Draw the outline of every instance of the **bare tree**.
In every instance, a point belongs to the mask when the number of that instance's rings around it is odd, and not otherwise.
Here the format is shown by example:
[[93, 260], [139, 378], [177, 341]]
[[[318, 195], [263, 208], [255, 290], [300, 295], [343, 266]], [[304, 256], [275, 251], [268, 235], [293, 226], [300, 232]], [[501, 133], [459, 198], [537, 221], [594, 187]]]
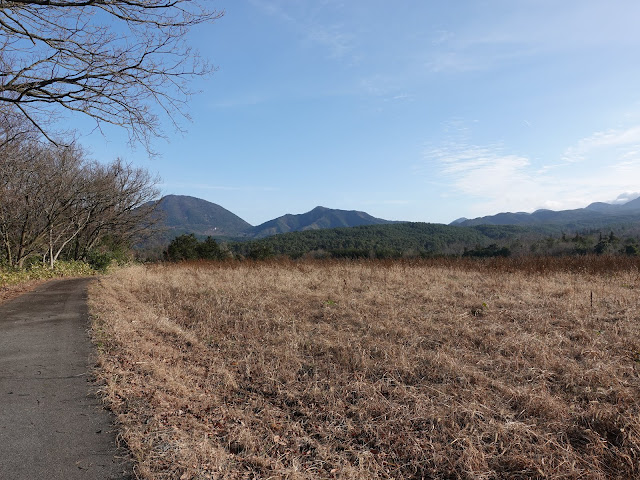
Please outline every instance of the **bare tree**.
[[156, 186], [158, 179], [151, 176], [146, 170], [134, 167], [118, 159], [106, 165], [90, 161], [79, 147], [44, 144], [25, 136], [0, 145], [0, 247], [4, 252], [4, 263], [21, 268], [29, 257], [38, 257], [53, 267], [58, 258], [87, 259], [93, 249], [107, 238], [113, 243], [127, 246], [154, 222], [153, 210], [158, 193]]
[[91, 211], [86, 206], [84, 199], [90, 189], [91, 178], [84, 154], [80, 149], [74, 146], [63, 148], [49, 148], [42, 153], [47, 159], [40, 159], [40, 164], [44, 171], [41, 180], [44, 186], [43, 196], [45, 200], [41, 213], [42, 221], [46, 226], [46, 234], [47, 250], [42, 257], [48, 258], [50, 267], [54, 265], [65, 248], [81, 231], [91, 218]]
[[193, 26], [220, 18], [224, 12], [208, 10], [193, 0], [0, 0], [0, 117], [2, 108], [12, 106], [51, 141], [53, 137], [48, 120], [55, 106], [60, 111], [80, 112], [94, 119], [98, 129], [104, 123], [126, 127], [131, 141], [143, 143], [149, 149], [149, 140], [160, 133], [156, 105], [174, 122], [179, 115], [187, 116], [184, 105], [191, 92], [187, 82], [194, 77], [208, 73], [212, 69], [187, 45], [186, 36]]
[[144, 169], [138, 168], [118, 159], [108, 165], [94, 164], [90, 167], [88, 187], [83, 212], [89, 214], [88, 221], [81, 225], [76, 223], [76, 227], [81, 227], [75, 242], [73, 252], [68, 255], [75, 259], [85, 259], [90, 251], [102, 240], [108, 237], [114, 242], [129, 245], [153, 227], [157, 219], [155, 213], [157, 206], [156, 200], [159, 193], [156, 187], [158, 179], [153, 177]]
[[25, 260], [28, 256], [41, 251], [47, 228], [42, 216], [46, 203], [46, 184], [45, 180], [47, 176], [43, 167], [46, 157], [39, 144], [30, 141], [20, 142], [13, 141], [4, 146], [0, 153], [0, 231], [6, 256], [6, 261], [9, 265], [22, 267]]

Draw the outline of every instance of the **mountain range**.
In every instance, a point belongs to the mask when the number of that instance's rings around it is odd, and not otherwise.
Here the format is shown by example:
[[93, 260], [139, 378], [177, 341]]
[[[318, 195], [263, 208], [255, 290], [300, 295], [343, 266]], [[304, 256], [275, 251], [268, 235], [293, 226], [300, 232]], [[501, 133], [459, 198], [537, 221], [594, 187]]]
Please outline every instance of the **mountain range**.
[[[261, 224], [253, 226], [238, 216], [217, 204], [191, 196], [167, 195], [158, 201], [161, 231], [152, 242], [158, 245], [165, 244], [177, 236], [186, 233], [193, 233], [200, 237], [211, 236], [223, 240], [251, 240], [263, 238], [283, 233], [337, 228], [342, 227], [356, 227], [402, 223], [377, 218], [360, 211], [332, 209], [319, 206], [304, 214], [287, 214]], [[498, 226], [513, 225], [531, 231], [550, 233], [563, 231], [570, 232], [578, 232], [588, 229], [614, 228], [623, 225], [640, 225], [640, 197], [623, 204], [593, 203], [584, 208], [558, 211], [546, 210], [538, 210], [532, 213], [516, 212], [505, 212], [494, 215], [472, 219], [460, 218], [450, 224], [461, 227], [477, 227], [481, 225]]]
[[177, 195], [167, 195], [159, 201], [158, 208], [162, 230], [162, 237], [169, 239], [185, 233], [193, 233], [199, 236], [208, 236], [238, 239], [255, 239], [288, 232], [383, 224], [394, 223], [387, 220], [376, 218], [364, 212], [334, 209], [319, 206], [308, 212], [301, 214], [287, 214], [261, 224], [257, 226], [253, 226], [228, 210], [214, 203], [194, 197]]
[[602, 202], [595, 202], [584, 208], [556, 211], [541, 209], [531, 213], [519, 212], [515, 213], [507, 212], [471, 219], [462, 218], [452, 222], [452, 225], [465, 226], [490, 225], [516, 225], [530, 227], [547, 227], [553, 229], [562, 229], [575, 231], [640, 222], [640, 197], [623, 204], [610, 204]]

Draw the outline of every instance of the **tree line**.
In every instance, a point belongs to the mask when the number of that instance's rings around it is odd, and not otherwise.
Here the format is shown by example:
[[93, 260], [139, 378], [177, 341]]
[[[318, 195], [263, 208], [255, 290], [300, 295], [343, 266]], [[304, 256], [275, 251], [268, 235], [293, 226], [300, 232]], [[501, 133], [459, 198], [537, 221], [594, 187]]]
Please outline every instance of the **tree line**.
[[189, 80], [214, 71], [187, 43], [187, 34], [195, 26], [214, 21], [224, 15], [195, 0], [79, 0], [7, 0], [0, 3], [0, 194], [0, 265], [22, 268], [33, 257], [52, 266], [60, 259], [89, 260], [106, 248], [113, 250], [130, 244], [154, 222], [151, 201], [157, 198], [156, 181], [148, 172], [119, 159], [103, 164], [91, 160], [73, 140], [72, 133], [62, 128], [65, 112], [90, 118], [98, 131], [106, 124], [124, 127], [132, 143], [142, 143], [149, 153], [151, 140], [162, 133], [160, 115], [164, 115], [177, 127], [176, 115], [188, 117], [186, 102], [190, 95]]
[[482, 226], [466, 227], [413, 223], [400, 223], [388, 225], [375, 225], [345, 228], [324, 229], [285, 233], [256, 240], [223, 242], [219, 244], [211, 237], [201, 240], [193, 234], [182, 235], [171, 241], [164, 253], [164, 258], [172, 261], [206, 259], [212, 260], [233, 258], [259, 260], [282, 256], [296, 258], [345, 258], [350, 259], [367, 258], [390, 259], [396, 258], [465, 257], [473, 258], [547, 256], [615, 255], [640, 256], [639, 236], [633, 231], [603, 234], [599, 231], [578, 233], [572, 238], [563, 233], [561, 237], [547, 236], [532, 229], [514, 226]]
[[78, 145], [63, 146], [41, 141], [32, 130], [15, 128], [15, 122], [0, 127], [0, 262], [11, 267], [23, 267], [27, 259], [35, 257], [51, 266], [61, 259], [86, 260], [107, 242], [112, 246], [125, 245], [144, 232], [154, 221], [152, 213], [153, 205], [148, 203], [157, 197], [156, 180], [144, 169], [136, 168], [120, 159], [104, 164], [91, 160]]

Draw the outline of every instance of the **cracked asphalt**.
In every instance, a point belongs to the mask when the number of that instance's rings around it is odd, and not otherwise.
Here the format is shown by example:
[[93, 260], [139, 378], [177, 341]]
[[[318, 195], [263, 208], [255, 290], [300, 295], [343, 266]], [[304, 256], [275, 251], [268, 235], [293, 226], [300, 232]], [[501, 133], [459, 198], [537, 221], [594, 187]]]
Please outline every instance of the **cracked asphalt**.
[[93, 349], [88, 333], [87, 287], [90, 278], [53, 280], [40, 286], [33, 291], [0, 305], [0, 479], [22, 480], [45, 479], [51, 480], [64, 479], [107, 480], [132, 478], [125, 452], [117, 448], [113, 419], [96, 395], [91, 375]]

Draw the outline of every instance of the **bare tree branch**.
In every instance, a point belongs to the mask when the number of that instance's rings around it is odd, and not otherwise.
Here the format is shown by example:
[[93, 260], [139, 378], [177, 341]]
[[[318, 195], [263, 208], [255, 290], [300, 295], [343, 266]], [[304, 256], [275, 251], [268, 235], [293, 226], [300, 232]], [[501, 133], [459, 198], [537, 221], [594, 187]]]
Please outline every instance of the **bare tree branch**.
[[159, 192], [156, 187], [158, 180], [146, 171], [118, 159], [108, 164], [103, 164], [87, 159], [81, 148], [74, 144], [67, 146], [56, 146], [41, 141], [27, 121], [21, 130], [10, 118], [7, 127], [3, 124], [5, 119], [0, 114], [0, 137], [10, 138], [0, 146], [0, 263], [21, 267], [31, 255], [47, 261], [52, 267], [59, 258], [86, 259], [94, 247], [106, 239], [125, 247], [131, 244], [139, 233], [153, 224], [155, 220], [152, 210]]
[[0, 0], [0, 105], [17, 107], [24, 117], [50, 140], [55, 136], [47, 117], [51, 110], [79, 112], [94, 119], [98, 128], [104, 123], [125, 127], [132, 143], [142, 143], [150, 151], [150, 139], [162, 134], [156, 106], [176, 125], [179, 117], [188, 117], [185, 106], [190, 95], [189, 80], [213, 71], [186, 43], [187, 33], [197, 25], [219, 19], [224, 12], [208, 10], [193, 0]]

